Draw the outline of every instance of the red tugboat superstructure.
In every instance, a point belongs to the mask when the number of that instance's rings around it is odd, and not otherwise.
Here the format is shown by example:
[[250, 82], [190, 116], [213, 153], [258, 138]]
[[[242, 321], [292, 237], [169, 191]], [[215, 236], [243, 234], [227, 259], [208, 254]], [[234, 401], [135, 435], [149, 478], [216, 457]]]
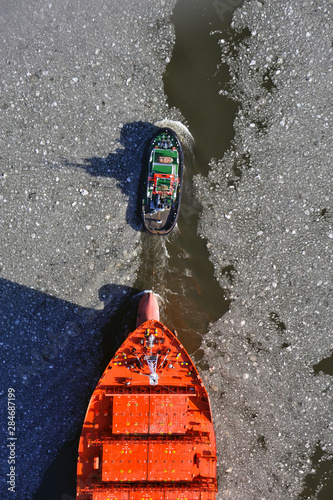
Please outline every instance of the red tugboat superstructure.
[[174, 334], [165, 325], [150, 316], [159, 318], [158, 305], [153, 293], [144, 294], [139, 307], [138, 318], [145, 320], [128, 337], [111, 360], [103, 374], [90, 400], [80, 438], [77, 471], [77, 500], [215, 500], [217, 491], [216, 472], [216, 445], [209, 398], [200, 376], [185, 349]]

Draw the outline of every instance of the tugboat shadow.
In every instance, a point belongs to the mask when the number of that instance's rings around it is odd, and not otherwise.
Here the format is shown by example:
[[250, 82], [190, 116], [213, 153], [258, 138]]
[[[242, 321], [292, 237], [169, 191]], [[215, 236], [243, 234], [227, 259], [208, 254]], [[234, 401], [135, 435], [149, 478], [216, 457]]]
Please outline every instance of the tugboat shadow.
[[93, 177], [114, 177], [118, 182], [117, 186], [128, 198], [128, 205], [126, 215], [126, 222], [135, 230], [141, 230], [141, 224], [138, 207], [143, 156], [145, 147], [147, 141], [158, 128], [154, 125], [148, 122], [136, 121], [138, 122], [127, 123], [122, 127], [120, 135], [119, 146], [114, 153], [110, 153], [106, 158], [99, 157], [85, 158], [83, 162], [77, 164], [64, 161], [66, 166], [74, 167], [83, 169]]

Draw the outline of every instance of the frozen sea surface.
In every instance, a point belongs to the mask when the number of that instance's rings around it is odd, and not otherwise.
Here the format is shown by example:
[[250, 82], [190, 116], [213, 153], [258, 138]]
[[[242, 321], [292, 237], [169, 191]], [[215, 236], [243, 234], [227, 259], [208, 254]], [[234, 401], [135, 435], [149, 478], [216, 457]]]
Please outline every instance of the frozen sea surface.
[[[36, 0], [3, 5], [1, 17], [1, 161], [0, 184], [1, 224], [1, 402], [1, 422], [6, 422], [8, 387], [16, 390], [16, 493], [8, 498], [30, 500], [56, 456], [79, 432], [89, 398], [102, 368], [103, 346], [101, 327], [133, 289], [143, 247], [135, 210], [143, 144], [157, 119], [181, 120], [180, 112], [167, 106], [162, 77], [173, 50], [174, 30], [169, 18], [176, 0], [48, 2]], [[195, 178], [203, 208], [200, 233], [205, 238], [220, 286], [230, 291], [231, 311], [212, 326], [204, 341], [207, 385], [211, 395], [219, 448], [219, 499], [248, 500], [296, 499], [318, 464], [312, 458], [320, 455], [325, 463], [332, 457], [332, 351], [331, 313], [332, 239], [332, 102], [331, 1], [248, 1], [234, 14], [235, 48], [231, 50], [228, 38], [220, 43], [222, 60], [229, 64], [231, 76], [225, 91], [241, 105], [235, 122], [236, 135], [232, 146], [224, 158], [212, 161], [209, 178]], [[1, 471], [8, 472], [7, 428], [2, 425]], [[2, 498], [9, 497], [4, 474], [0, 484]], [[66, 500], [68, 491], [60, 490]]]
[[[208, 178], [196, 176], [196, 184], [203, 207], [200, 234], [207, 239], [211, 258], [221, 285], [230, 290], [231, 310], [211, 328], [203, 343], [208, 370], [205, 377], [212, 397], [219, 451], [219, 499], [247, 500], [276, 499], [306, 498], [305, 481], [314, 476], [318, 465], [312, 459], [319, 454], [322, 462], [333, 460], [332, 393], [332, 270], [333, 217], [332, 206], [332, 131], [333, 119], [332, 96], [332, 1], [260, 1], [247, 1], [235, 12], [233, 21], [237, 42], [235, 51], [229, 38], [220, 41], [222, 59], [230, 67], [230, 83], [223, 91], [240, 104], [235, 123], [235, 137], [231, 147], [222, 159], [212, 161]], [[317, 478], [317, 491], [325, 478]]]

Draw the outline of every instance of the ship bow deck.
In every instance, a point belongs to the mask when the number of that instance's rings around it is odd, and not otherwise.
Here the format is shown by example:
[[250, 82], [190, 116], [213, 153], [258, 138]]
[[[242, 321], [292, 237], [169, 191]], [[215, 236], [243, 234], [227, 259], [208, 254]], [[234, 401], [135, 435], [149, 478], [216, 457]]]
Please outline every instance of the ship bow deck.
[[214, 500], [216, 489], [216, 445], [208, 396], [201, 379], [188, 354], [175, 336], [163, 324], [150, 319], [129, 336], [107, 367], [90, 401], [84, 423], [79, 446], [77, 500], [132, 500], [140, 499], [164, 500], [171, 499]]

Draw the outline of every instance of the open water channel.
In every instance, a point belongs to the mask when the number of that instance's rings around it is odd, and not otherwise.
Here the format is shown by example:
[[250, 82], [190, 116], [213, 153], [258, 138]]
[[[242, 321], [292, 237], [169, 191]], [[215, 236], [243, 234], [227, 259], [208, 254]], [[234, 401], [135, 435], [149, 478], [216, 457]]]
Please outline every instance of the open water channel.
[[214, 268], [208, 257], [207, 242], [197, 235], [198, 221], [201, 209], [193, 190], [192, 177], [196, 174], [208, 175], [210, 158], [221, 158], [230, 145], [233, 134], [233, 123], [236, 106], [218, 93], [228, 78], [228, 68], [220, 63], [221, 58], [219, 46], [217, 42], [222, 32], [226, 32], [230, 23], [232, 10], [243, 2], [226, 2], [226, 8], [219, 10], [214, 2], [181, 0], [176, 5], [172, 18], [176, 34], [176, 41], [171, 60], [166, 69], [164, 84], [169, 106], [178, 108], [185, 118], [195, 142], [194, 156], [185, 141], [185, 171], [183, 187], [182, 204], [177, 228], [170, 236], [159, 238], [144, 234], [142, 260], [135, 288], [140, 290], [151, 289], [161, 297], [161, 315], [163, 320], [171, 329], [175, 328], [178, 332], [181, 340], [197, 362], [200, 363], [201, 353], [199, 347], [210, 322], [214, 322], [227, 311], [229, 303], [226, 292], [221, 289], [214, 276]]

